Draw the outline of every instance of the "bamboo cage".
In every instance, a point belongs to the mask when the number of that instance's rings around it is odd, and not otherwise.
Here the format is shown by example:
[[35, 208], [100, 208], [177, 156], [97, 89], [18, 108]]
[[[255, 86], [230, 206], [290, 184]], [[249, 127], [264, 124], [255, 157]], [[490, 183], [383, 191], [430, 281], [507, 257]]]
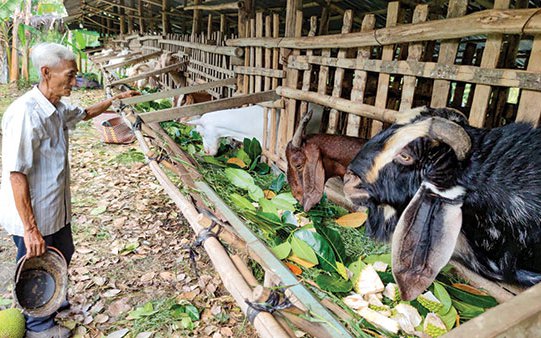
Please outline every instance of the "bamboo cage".
[[[204, 90], [214, 97], [212, 102], [147, 113], [139, 115], [148, 126], [146, 133], [163, 136], [157, 122], [250, 104], [259, 104], [265, 107], [263, 153], [267, 162], [286, 170], [285, 148], [302, 116], [307, 112], [309, 104], [318, 104], [326, 109], [320, 128], [320, 132], [370, 138], [393, 122], [397, 113], [417, 106], [452, 107], [464, 112], [473, 126], [491, 128], [514, 122], [527, 122], [538, 125], [541, 120], [541, 24], [541, 10], [537, 8], [510, 8], [509, 0], [496, 0], [493, 9], [468, 13], [468, 1], [453, 0], [448, 3], [445, 19], [433, 19], [429, 5], [420, 4], [407, 11], [402, 9], [400, 2], [390, 2], [384, 12], [368, 14], [358, 19], [351, 10], [343, 10], [341, 31], [337, 34], [316, 35], [326, 29], [321, 19], [315, 16], [305, 17], [297, 1], [287, 1], [285, 17], [270, 11], [258, 11], [253, 18], [238, 22], [238, 36], [227, 34], [221, 22], [219, 31], [212, 31], [211, 16], [205, 33], [198, 34], [130, 35], [114, 39], [115, 43], [137, 53], [131, 61], [151, 58], [163, 51], [171, 51], [183, 57], [187, 64], [185, 72], [187, 87], [178, 90], [167, 71], [159, 74], [166, 90], [145, 99], [151, 99]], [[505, 303], [449, 333], [449, 337], [491, 337], [508, 332], [526, 332], [534, 334], [539, 326], [540, 285], [515, 297], [521, 290], [508, 286], [487, 281], [462, 270], [474, 285], [481, 286]], [[183, 178], [190, 176], [186, 184], [203, 194], [214, 203], [222, 220], [231, 225], [234, 240], [221, 239], [231, 245], [237, 241], [239, 250], [263, 266], [269, 281], [265, 286], [296, 284], [296, 279], [264, 246], [200, 178], [181, 163], [166, 164], [179, 172]], [[344, 317], [340, 310], [323, 301], [321, 306], [301, 284], [292, 289], [295, 298], [330, 321], [312, 330], [322, 330], [320, 336], [351, 336], [333, 317]], [[177, 203], [183, 212], [189, 208], [188, 220], [195, 229], [201, 229], [192, 212], [192, 202], [183, 200]], [[252, 288], [257, 284], [236, 257], [238, 271]], [[343, 203], [340, 183], [328, 187], [328, 195]], [[165, 142], [167, 151], [175, 155], [183, 155], [179, 149], [172, 149], [169, 142]], [[125, 99], [125, 104], [141, 103], [145, 98]], [[503, 311], [513, 311], [513, 315], [502, 321], [500, 317]], [[257, 331], [263, 336], [269, 333], [266, 323]], [[487, 332], [480, 333], [481, 323], [490, 323]], [[170, 190], [170, 194], [178, 201], [177, 192]], [[190, 10], [196, 11], [204, 5], [195, 5]], [[98, 63], [104, 63], [108, 59], [93, 59]], [[278, 315], [278, 323], [283, 323], [283, 316]], [[195, 201], [203, 197], [191, 195]]]

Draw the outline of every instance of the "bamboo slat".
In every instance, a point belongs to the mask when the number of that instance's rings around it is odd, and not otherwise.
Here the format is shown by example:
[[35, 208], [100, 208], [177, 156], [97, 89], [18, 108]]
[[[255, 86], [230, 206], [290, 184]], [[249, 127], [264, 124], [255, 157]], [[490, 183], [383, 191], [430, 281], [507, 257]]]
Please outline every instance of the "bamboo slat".
[[256, 75], [259, 76], [279, 78], [285, 78], [286, 74], [283, 70], [267, 68], [250, 67], [240, 66], [235, 66], [234, 68], [234, 72], [238, 74]]
[[157, 41], [161, 44], [166, 44], [179, 46], [187, 48], [191, 48], [203, 51], [222, 55], [226, 55], [234, 57], [242, 57], [244, 52], [242, 48], [223, 46], [216, 46], [199, 43], [183, 41], [164, 39], [160, 39]]
[[[378, 78], [378, 82], [375, 105], [378, 108], [386, 108], [388, 95], [390, 74], [380, 73]], [[398, 19], [400, 2], [391, 2], [388, 6], [386, 23], [386, 27], [392, 27], [397, 25]], [[381, 60], [386, 61], [393, 60], [394, 52], [394, 45], [385, 45], [383, 49]], [[371, 132], [371, 136], [374, 136], [382, 130], [383, 124], [378, 121], [372, 121]]]
[[105, 65], [102, 67], [106, 70], [115, 69], [130, 65], [137, 63], [143, 62], [157, 57], [161, 55], [162, 51], [159, 51], [151, 53], [142, 56], [133, 58], [117, 64], [109, 65]]
[[[368, 75], [366, 71], [356, 69], [354, 73], [353, 84], [353, 88], [351, 94], [351, 100], [355, 102], [363, 102], [366, 88], [367, 78]], [[348, 114], [348, 121], [346, 131], [346, 135], [357, 137], [359, 134], [362, 118], [359, 116], [352, 114]], [[373, 30], [375, 26], [375, 16], [371, 14], [364, 16], [361, 27], [361, 32]], [[357, 50], [357, 56], [356, 60], [359, 61], [370, 59], [370, 48], [362, 47]], [[368, 124], [367, 120], [364, 124]]]
[[[264, 109], [263, 128], [263, 138], [262, 143], [263, 141], [262, 148], [267, 151], [269, 147], [268, 141], [269, 143], [269, 114], [272, 114], [272, 111], [268, 109]], [[270, 69], [272, 65], [272, 49], [265, 49], [264, 51], [265, 55], [264, 64], [265, 69]], [[272, 27], [271, 16], [265, 16], [265, 37], [272, 37]], [[264, 90], [266, 91], [271, 89], [271, 84], [270, 77], [265, 76], [264, 86]]]
[[[334, 83], [332, 92], [332, 96], [340, 97], [342, 93], [344, 74], [345, 70], [341, 68], [337, 68], [335, 72], [334, 77]], [[327, 128], [327, 133], [333, 134], [337, 132], [338, 126], [340, 116], [338, 111], [332, 108], [329, 115], [329, 120]], [[353, 21], [353, 10], [347, 10], [344, 14], [343, 20], [343, 24], [341, 32], [343, 34], [347, 34], [351, 32]], [[345, 58], [347, 55], [348, 48], [341, 48], [338, 53], [338, 58]]]
[[[302, 91], [310, 91], [311, 81], [312, 70], [310, 66], [308, 69], [303, 72]], [[315, 36], [317, 29], [317, 17], [313, 15], [310, 19], [310, 28], [308, 36]], [[307, 112], [308, 104], [306, 101], [302, 101], [300, 107], [299, 116], [302, 117]], [[307, 50], [306, 55], [309, 56], [313, 54], [313, 50]]]
[[[274, 126], [270, 130], [270, 140], [268, 149], [271, 154], [274, 155], [276, 151], [277, 145], [277, 124], [279, 120], [278, 113], [283, 112], [283, 108], [281, 109], [272, 109], [270, 119], [270, 126]], [[279, 35], [280, 21], [279, 15], [275, 13], [272, 20], [272, 36], [276, 39]], [[272, 55], [272, 69], [279, 70], [279, 64], [280, 50], [274, 47]], [[272, 78], [271, 83], [271, 88], [274, 89], [278, 86], [278, 78]]]
[[[256, 30], [255, 28], [256, 37], [263, 37], [263, 30], [264, 26], [263, 17], [263, 12], [257, 12], [256, 15]], [[255, 47], [255, 69], [263, 69], [263, 51], [261, 47]], [[258, 92], [262, 90], [262, 78], [260, 74], [255, 74], [255, 88], [254, 92]]]
[[120, 84], [133, 82], [138, 80], [143, 79], [157, 75], [161, 75], [162, 74], [167, 73], [180, 67], [183, 66], [183, 63], [178, 63], [167, 67], [155, 70], [148, 72], [142, 73], [138, 75], [132, 77], [121, 79], [111, 82], [112, 86]]
[[[479, 127], [483, 127], [485, 123], [487, 113], [487, 109], [492, 90], [490, 86], [481, 84], [476, 86], [472, 104], [470, 112], [469, 121], [472, 126]], [[495, 68], [497, 67], [503, 43], [503, 35], [498, 33], [488, 35], [482, 57], [481, 63], [481, 67], [486, 68]], [[494, 9], [505, 9], [509, 8], [510, 0], [496, 0], [494, 3]]]
[[[521, 95], [519, 103], [519, 108], [517, 114], [517, 121], [528, 122], [537, 126], [541, 121], [541, 92], [538, 91], [524, 90]], [[527, 70], [534, 71], [541, 73], [541, 34], [537, 34], [534, 38]]]

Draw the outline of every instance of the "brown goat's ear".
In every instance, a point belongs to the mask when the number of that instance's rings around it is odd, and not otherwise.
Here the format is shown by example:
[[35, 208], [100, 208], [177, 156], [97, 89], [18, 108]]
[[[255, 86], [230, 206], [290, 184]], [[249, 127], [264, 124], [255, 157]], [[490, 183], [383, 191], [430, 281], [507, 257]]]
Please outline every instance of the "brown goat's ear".
[[325, 179], [325, 173], [319, 147], [314, 144], [306, 144], [304, 148], [306, 158], [306, 162], [303, 171], [303, 188], [304, 192], [303, 197], [303, 205], [304, 211], [308, 211], [321, 200], [323, 195]]
[[462, 205], [465, 192], [463, 187], [457, 186], [443, 191], [425, 181], [421, 186], [400, 217], [392, 239], [392, 270], [403, 300], [410, 300], [414, 299], [430, 286], [439, 272], [448, 262], [453, 254], [462, 225]]

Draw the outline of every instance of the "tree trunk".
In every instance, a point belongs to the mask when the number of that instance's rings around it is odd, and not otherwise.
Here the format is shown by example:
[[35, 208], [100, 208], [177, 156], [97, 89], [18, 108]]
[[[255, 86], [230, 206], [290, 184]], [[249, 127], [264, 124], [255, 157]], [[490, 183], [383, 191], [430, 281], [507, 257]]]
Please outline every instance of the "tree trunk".
[[17, 49], [19, 41], [18, 37], [19, 17], [20, 13], [20, 9], [16, 7], [13, 18], [12, 37], [12, 54], [10, 67], [10, 71], [9, 82], [16, 82], [19, 78], [19, 64], [18, 49]]
[[[25, 42], [23, 47], [22, 45], [22, 56], [21, 75], [24, 80], [29, 81], [29, 52], [31, 37], [29, 30], [25, 30]], [[24, 21], [25, 25], [29, 25], [31, 16], [32, 16], [31, 11], [31, 5], [32, 7], [31, 0], [26, 0], [24, 3]]]

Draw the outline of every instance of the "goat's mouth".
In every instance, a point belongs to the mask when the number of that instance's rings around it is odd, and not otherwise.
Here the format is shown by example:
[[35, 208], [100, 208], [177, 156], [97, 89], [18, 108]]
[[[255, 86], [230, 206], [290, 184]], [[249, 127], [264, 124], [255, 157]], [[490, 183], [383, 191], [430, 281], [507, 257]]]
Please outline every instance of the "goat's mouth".
[[353, 173], [352, 171], [348, 170], [344, 176], [344, 193], [347, 198], [351, 201], [351, 203], [357, 207], [364, 207], [366, 203], [370, 196], [367, 190], [361, 187], [362, 182], [360, 177]]

